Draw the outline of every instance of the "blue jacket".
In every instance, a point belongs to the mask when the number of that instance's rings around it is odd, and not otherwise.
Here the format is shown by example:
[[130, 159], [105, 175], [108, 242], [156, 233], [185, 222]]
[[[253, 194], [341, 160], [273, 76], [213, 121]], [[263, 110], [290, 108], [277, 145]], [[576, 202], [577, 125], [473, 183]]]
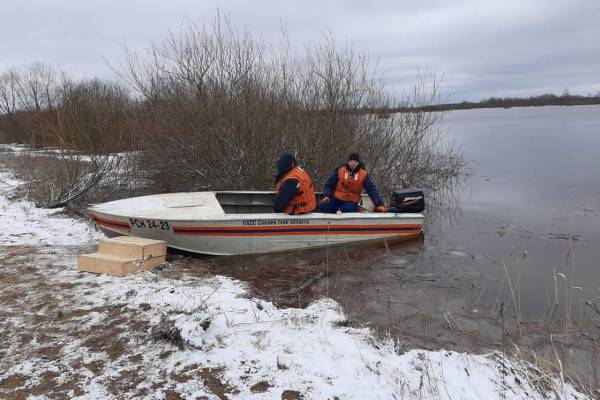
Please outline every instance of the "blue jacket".
[[[323, 190], [323, 195], [329, 197], [333, 197], [338, 181], [338, 171], [342, 168], [347, 168], [350, 172], [350, 168], [346, 165], [342, 165], [335, 168], [333, 172], [329, 176], [326, 180]], [[370, 198], [376, 206], [383, 205], [383, 201], [377, 190], [377, 189], [368, 172], [363, 186]], [[361, 169], [365, 169], [364, 164], [361, 162], [358, 168]]]
[[[275, 212], [283, 212], [287, 206], [296, 196], [298, 192], [298, 180], [294, 179], [287, 179], [282, 185], [278, 193], [273, 201], [273, 208]], [[275, 180], [275, 184], [289, 171], [297, 164], [297, 162], [294, 156], [288, 153], [284, 154], [277, 160], [276, 165], [278, 171]]]

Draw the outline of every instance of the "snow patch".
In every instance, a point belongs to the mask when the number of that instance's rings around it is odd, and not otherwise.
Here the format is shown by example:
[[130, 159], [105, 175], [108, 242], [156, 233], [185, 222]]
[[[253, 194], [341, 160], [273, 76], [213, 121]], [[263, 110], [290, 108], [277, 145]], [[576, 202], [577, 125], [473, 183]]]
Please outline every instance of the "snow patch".
[[[205, 367], [225, 369], [222, 376], [228, 385], [240, 391], [236, 398], [278, 398], [284, 390], [297, 390], [308, 398], [373, 399], [408, 398], [437, 399], [520, 399], [525, 398], [540, 399], [553, 398], [554, 392], [545, 393], [536, 383], [536, 371], [532, 366], [495, 353], [488, 355], [470, 355], [456, 352], [413, 350], [400, 355], [395, 340], [375, 340], [368, 329], [344, 327], [337, 323], [346, 319], [338, 303], [330, 299], [316, 301], [305, 309], [279, 309], [270, 302], [247, 297], [246, 285], [220, 275], [209, 279], [191, 278], [181, 280], [155, 279], [156, 274], [145, 272], [123, 278], [97, 277], [99, 288], [95, 294], [82, 301], [91, 302], [108, 299], [135, 309], [144, 303], [150, 305], [155, 323], [164, 317], [179, 331], [187, 347], [164, 361], [166, 369], [176, 371], [186, 365], [197, 363]], [[584, 398], [571, 387], [556, 380], [555, 387], [561, 398]], [[249, 388], [260, 382], [266, 382], [270, 385], [266, 393], [253, 393]]]
[[59, 215], [63, 209], [53, 209], [53, 210], [38, 208], [31, 202], [26, 200], [13, 201], [9, 200], [9, 196], [16, 188], [24, 183], [5, 170], [0, 170], [0, 221], [0, 246], [15, 245], [78, 245], [87, 244], [102, 237], [101, 233], [95, 231], [89, 224]]

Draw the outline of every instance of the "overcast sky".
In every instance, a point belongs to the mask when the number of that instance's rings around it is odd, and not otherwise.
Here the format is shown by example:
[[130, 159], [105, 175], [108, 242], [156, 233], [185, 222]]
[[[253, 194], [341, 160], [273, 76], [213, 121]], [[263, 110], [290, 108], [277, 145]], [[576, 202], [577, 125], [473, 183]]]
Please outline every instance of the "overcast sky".
[[247, 29], [269, 42], [276, 42], [284, 25], [293, 44], [301, 52], [306, 43], [320, 41], [324, 33], [331, 32], [340, 43], [351, 41], [356, 49], [363, 50], [379, 61], [379, 68], [385, 72], [386, 83], [391, 89], [400, 90], [411, 85], [419, 69], [443, 73], [442, 93], [448, 101], [479, 100], [493, 96], [526, 96], [552, 92], [560, 95], [567, 87], [570, 92], [584, 95], [600, 93], [600, 0], [537, 0], [371, 1], [321, 1], [247, 0], [215, 1], [187, 0], [105, 0], [101, 1], [71, 0], [0, 0], [0, 71], [16, 66], [41, 61], [63, 69], [77, 77], [114, 77], [105, 60], [116, 64], [122, 57], [122, 43], [133, 49], [143, 49], [155, 42], [161, 42], [169, 31], [177, 32], [186, 20], [205, 25], [214, 19], [217, 9], [229, 16], [234, 26]]

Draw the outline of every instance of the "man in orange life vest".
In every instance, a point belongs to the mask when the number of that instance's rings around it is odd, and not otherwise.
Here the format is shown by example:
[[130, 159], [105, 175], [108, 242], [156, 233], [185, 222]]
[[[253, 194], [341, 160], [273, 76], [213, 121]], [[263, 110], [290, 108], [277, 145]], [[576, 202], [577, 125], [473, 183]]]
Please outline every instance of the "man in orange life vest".
[[319, 211], [329, 213], [333, 213], [339, 210], [342, 212], [355, 212], [360, 201], [360, 196], [363, 186], [375, 205], [377, 212], [385, 212], [382, 199], [377, 190], [375, 185], [366, 171], [364, 165], [361, 161], [358, 153], [353, 153], [349, 155], [347, 163], [341, 167], [337, 167], [325, 182], [323, 192], [323, 197], [319, 206]]
[[313, 211], [316, 207], [316, 200], [313, 182], [309, 175], [302, 169], [298, 165], [297, 161], [293, 155], [287, 153], [280, 156], [276, 163], [278, 172], [276, 178], [276, 197], [274, 203], [274, 212], [284, 212], [291, 215], [307, 213]]

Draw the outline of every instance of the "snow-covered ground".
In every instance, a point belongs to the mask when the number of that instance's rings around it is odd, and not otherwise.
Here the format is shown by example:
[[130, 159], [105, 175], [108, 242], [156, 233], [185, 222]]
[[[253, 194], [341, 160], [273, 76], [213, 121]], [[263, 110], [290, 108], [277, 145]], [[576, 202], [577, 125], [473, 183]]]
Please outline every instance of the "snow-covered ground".
[[[121, 279], [77, 272], [77, 254], [100, 237], [84, 222], [54, 215], [55, 211], [36, 209], [30, 202], [9, 200], [10, 194], [21, 183], [0, 166], [0, 272], [8, 281], [1, 281], [4, 293], [0, 299], [0, 325], [4, 348], [0, 353], [0, 398], [10, 398], [11, 393], [28, 394], [31, 399], [55, 398], [59, 391], [69, 398], [88, 399], [119, 398], [210, 398], [270, 399], [293, 398], [318, 399], [518, 399], [586, 398], [558, 377], [549, 377], [531, 365], [499, 354], [473, 355], [447, 351], [402, 350], [394, 339], [377, 339], [365, 328], [347, 327], [342, 309], [334, 300], [324, 299], [315, 302], [305, 309], [279, 308], [270, 302], [250, 297], [245, 283], [221, 276], [173, 273], [177, 265], [168, 265], [154, 272], [140, 272]], [[54, 384], [47, 386], [40, 384], [48, 381]]]
[[75, 245], [86, 244], [101, 237], [88, 223], [61, 216], [62, 209], [46, 209], [36, 208], [31, 202], [24, 200], [9, 201], [17, 186], [24, 184], [6, 170], [0, 170], [0, 245]]

